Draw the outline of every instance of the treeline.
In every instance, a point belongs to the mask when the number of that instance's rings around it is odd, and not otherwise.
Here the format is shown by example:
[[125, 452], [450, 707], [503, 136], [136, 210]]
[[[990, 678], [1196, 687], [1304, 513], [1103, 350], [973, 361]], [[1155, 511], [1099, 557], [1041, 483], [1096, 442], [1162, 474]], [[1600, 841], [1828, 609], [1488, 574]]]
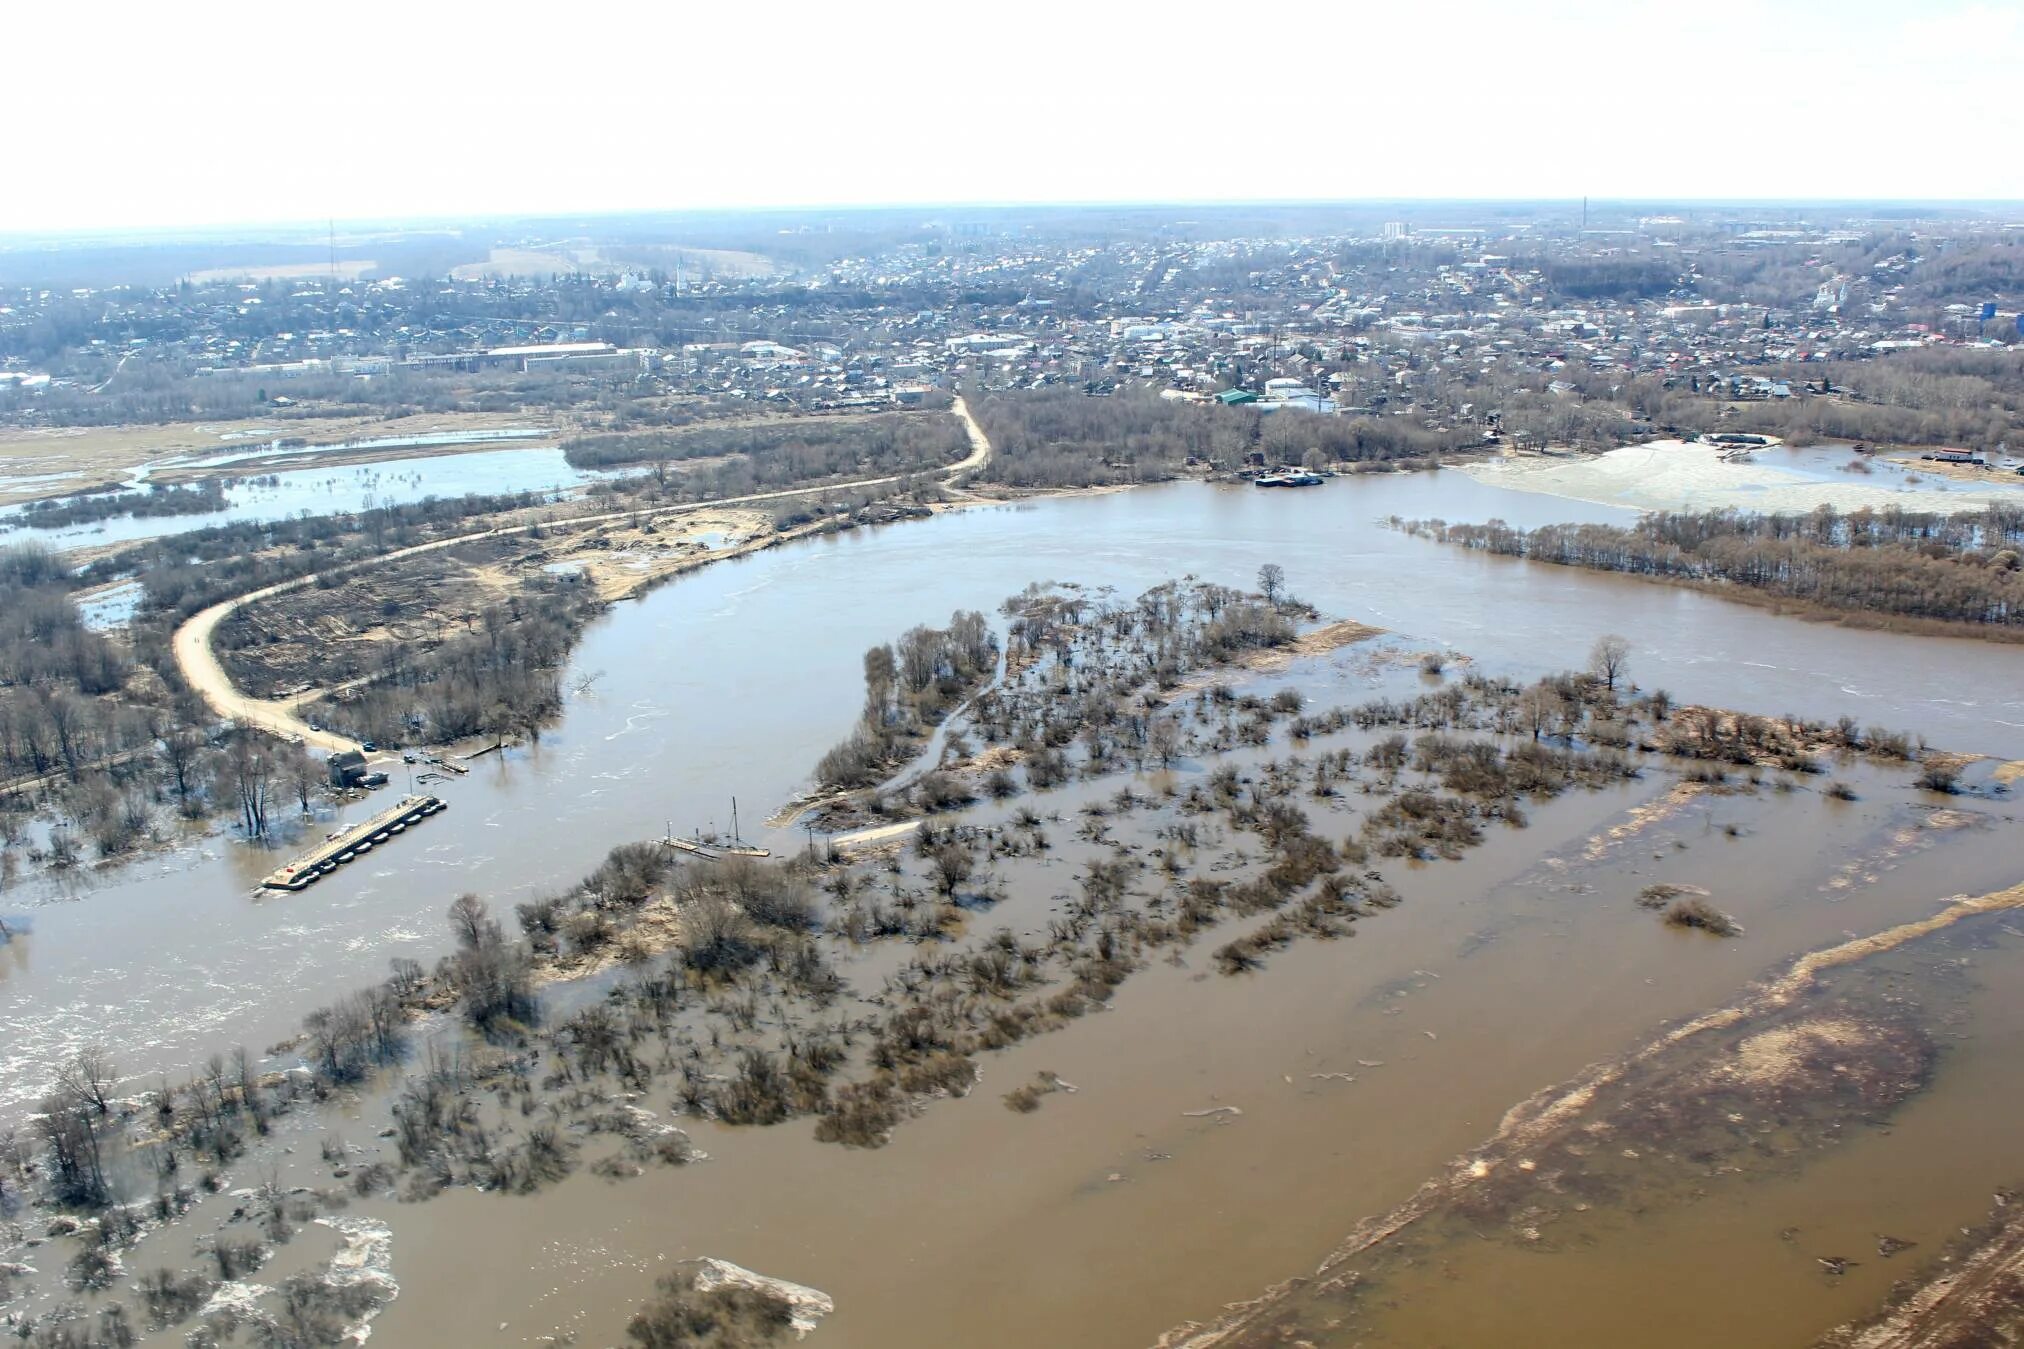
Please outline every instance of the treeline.
[[916, 625], [896, 642], [871, 648], [864, 657], [866, 701], [860, 721], [849, 737], [826, 753], [817, 766], [816, 778], [823, 786], [845, 788], [869, 786], [911, 755], [960, 700], [996, 670], [998, 643], [982, 613], [958, 610], [945, 630]]
[[1155, 391], [1133, 389], [1096, 397], [1075, 388], [984, 393], [971, 398], [971, 409], [993, 443], [993, 458], [978, 477], [1016, 488], [1045, 488], [1160, 482], [1181, 475], [1193, 461], [1233, 468], [1254, 450], [1276, 463], [1304, 463], [1313, 467], [1422, 461], [1463, 447], [1477, 438], [1467, 430], [1432, 430], [1408, 418], [1326, 417], [1294, 412], [1262, 413], [1248, 407], [1226, 407], [1159, 398]]
[[1503, 523], [1449, 525], [1438, 521], [1398, 522], [1406, 531], [1468, 548], [1544, 562], [1686, 582], [1734, 586], [1755, 594], [1805, 603], [1844, 617], [1916, 619], [2010, 635], [2024, 630], [2024, 572], [2020, 572], [2020, 547], [2024, 547], [2024, 512], [2012, 507], [1953, 517], [1898, 511], [1862, 511], [1843, 516], [1823, 507], [1807, 515], [1744, 515], [1732, 511], [1655, 514], [1630, 527], [1595, 524], [1550, 525], [1527, 531]]
[[[74, 581], [55, 555], [35, 544], [0, 550], [0, 785], [15, 784], [6, 805], [26, 805], [27, 794], [17, 784], [34, 783], [61, 815], [36, 853], [59, 866], [76, 860], [87, 840], [104, 856], [122, 851], [146, 835], [169, 775], [161, 759], [161, 742], [183, 721], [175, 686], [159, 679], [139, 680], [131, 651], [84, 626], [71, 594]], [[17, 815], [0, 813], [0, 845], [21, 842]], [[192, 762], [182, 777], [186, 802], [209, 780]]]
[[143, 492], [81, 492], [67, 497], [27, 502], [21, 509], [18, 522], [31, 528], [56, 529], [118, 517], [151, 517], [209, 513], [224, 510], [226, 503], [223, 482], [214, 478], [186, 488], [156, 485]]
[[765, 474], [778, 465], [798, 481], [848, 473], [900, 473], [942, 466], [965, 451], [968, 445], [961, 424], [946, 416], [893, 413], [857, 419], [793, 418], [726, 426], [705, 424], [684, 429], [583, 437], [564, 442], [565, 457], [574, 468], [595, 469], [735, 456], [755, 461], [755, 472]]
[[1663, 296], [1682, 283], [1678, 262], [1652, 257], [1621, 257], [1599, 258], [1570, 257], [1534, 260], [1551, 290], [1558, 296], [1580, 300], [1603, 299], [1625, 301]]
[[66, 567], [52, 552], [32, 544], [0, 550], [0, 689], [59, 686], [92, 696], [112, 692], [124, 683], [127, 661], [100, 635], [85, 627], [71, 595], [74, 583]]
[[2002, 297], [2007, 309], [2024, 297], [2024, 242], [2011, 237], [1976, 236], [1938, 245], [1925, 245], [1933, 250], [1929, 256], [1921, 257], [1911, 270], [1907, 290], [1930, 300], [1937, 305], [1967, 297]]
[[562, 709], [561, 672], [582, 628], [603, 607], [591, 585], [574, 575], [542, 578], [525, 591], [480, 612], [471, 628], [426, 651], [408, 652], [391, 643], [382, 669], [367, 686], [320, 699], [306, 710], [321, 725], [356, 737], [391, 744], [438, 742], [478, 735], [524, 734], [538, 739], [541, 727]]
[[1163, 481], [1180, 475], [1190, 458], [1236, 463], [1256, 441], [1256, 417], [1222, 416], [1198, 405], [1160, 398], [1150, 390], [1133, 390], [1095, 398], [1078, 389], [1048, 389], [972, 394], [969, 407], [993, 444], [993, 457], [978, 478], [1020, 488], [1074, 487]]
[[456, 532], [474, 517], [534, 507], [545, 499], [532, 493], [435, 498], [363, 511], [211, 527], [137, 544], [91, 564], [79, 576], [83, 584], [138, 577], [144, 588], [143, 613], [185, 618], [220, 600], [261, 587], [373, 557], [382, 552]]
[[1522, 431], [1545, 443], [1602, 448], [1666, 434], [1742, 431], [1774, 434], [1796, 444], [1838, 440], [1893, 445], [1958, 445], [1987, 450], [2024, 437], [2024, 367], [2012, 353], [1947, 348], [1900, 352], [1863, 360], [1816, 361], [1754, 367], [1752, 373], [1789, 382], [1797, 397], [1731, 403], [1724, 382], [1692, 375], [1624, 377], [1620, 371], [1567, 369], [1559, 377], [1572, 387], [1572, 396], [1557, 397], [1532, 387], [1485, 382], [1476, 398], [1499, 408], [1506, 431]]
[[1871, 360], [1817, 362], [1781, 367], [1775, 372], [1799, 385], [1827, 379], [1835, 395], [1750, 404], [1737, 415], [1736, 424], [1798, 439], [1840, 439], [1911, 445], [1950, 444], [1988, 450], [2024, 435], [2024, 365], [2012, 352], [1936, 349], [1902, 352]]

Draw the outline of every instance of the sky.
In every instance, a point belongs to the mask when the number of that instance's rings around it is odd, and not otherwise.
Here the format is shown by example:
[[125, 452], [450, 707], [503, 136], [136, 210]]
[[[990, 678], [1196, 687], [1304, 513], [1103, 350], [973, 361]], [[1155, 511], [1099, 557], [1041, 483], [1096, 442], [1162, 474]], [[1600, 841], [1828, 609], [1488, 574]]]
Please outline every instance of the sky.
[[1296, 0], [1270, 5], [1031, 0], [989, 5], [882, 0], [804, 3], [601, 0], [583, 5], [383, 0], [320, 4], [109, 0], [104, 4], [21, 4], [2, 25], [10, 152], [0, 173], [0, 233], [301, 221], [891, 203], [1467, 198], [2024, 199], [2024, 4], [2016, 0], [1538, 0]]

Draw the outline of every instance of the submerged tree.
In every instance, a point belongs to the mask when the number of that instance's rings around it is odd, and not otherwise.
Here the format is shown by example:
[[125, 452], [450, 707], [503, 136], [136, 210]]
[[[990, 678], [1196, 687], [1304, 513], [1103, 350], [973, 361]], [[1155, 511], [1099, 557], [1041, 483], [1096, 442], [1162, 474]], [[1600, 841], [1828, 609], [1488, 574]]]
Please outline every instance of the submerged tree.
[[1629, 641], [1617, 634], [1605, 634], [1598, 638], [1591, 650], [1589, 660], [1590, 670], [1595, 676], [1604, 680], [1608, 689], [1613, 693], [1618, 679], [1626, 671], [1630, 653]]

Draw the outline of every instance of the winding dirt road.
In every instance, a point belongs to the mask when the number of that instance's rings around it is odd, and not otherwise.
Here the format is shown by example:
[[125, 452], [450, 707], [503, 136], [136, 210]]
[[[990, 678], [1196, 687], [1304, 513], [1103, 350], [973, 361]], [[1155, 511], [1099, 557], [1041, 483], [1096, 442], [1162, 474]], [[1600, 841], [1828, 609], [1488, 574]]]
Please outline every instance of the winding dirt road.
[[[322, 576], [347, 574], [477, 539], [647, 517], [664, 518], [729, 506], [747, 505], [839, 490], [889, 485], [909, 475], [886, 476], [695, 502], [653, 510], [626, 510], [475, 531], [393, 550], [372, 558], [267, 586], [207, 607], [184, 622], [172, 636], [172, 652], [183, 677], [219, 717], [332, 752], [362, 748], [355, 740], [309, 726], [298, 714], [298, 707], [322, 695], [318, 690], [283, 700], [257, 699], [237, 690], [216, 655], [212, 642], [218, 625], [240, 608], [315, 584]], [[963, 424], [971, 445], [971, 454], [940, 472], [944, 483], [953, 484], [982, 467], [991, 457], [991, 444], [960, 396], [950, 410]]]

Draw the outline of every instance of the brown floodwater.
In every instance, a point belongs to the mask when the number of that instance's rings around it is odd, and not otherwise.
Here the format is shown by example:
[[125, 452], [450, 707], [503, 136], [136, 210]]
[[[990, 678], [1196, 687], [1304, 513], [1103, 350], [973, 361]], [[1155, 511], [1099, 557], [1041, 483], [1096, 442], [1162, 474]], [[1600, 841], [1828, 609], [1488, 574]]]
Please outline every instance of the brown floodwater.
[[[1897, 775], [1848, 766], [1862, 799], [1836, 803], [1813, 791], [1679, 797], [1669, 775], [1529, 808], [1530, 828], [1498, 831], [1460, 862], [1385, 868], [1407, 900], [1339, 942], [1300, 941], [1245, 977], [1214, 974], [1210, 939], [1127, 980], [1108, 1010], [983, 1060], [984, 1082], [968, 1099], [937, 1102], [875, 1152], [815, 1144], [809, 1121], [762, 1130], [691, 1127], [709, 1162], [615, 1184], [585, 1172], [530, 1198], [457, 1191], [425, 1204], [359, 1203], [353, 1212], [389, 1223], [400, 1295], [374, 1325], [376, 1344], [613, 1344], [667, 1262], [707, 1254], [834, 1295], [821, 1342], [854, 1346], [1135, 1345], [1314, 1267], [1360, 1217], [1386, 1211], [1492, 1131], [1508, 1106], [1739, 992], [1801, 953], [1930, 913], [1942, 898], [2016, 884], [2021, 851], [2003, 799], [1960, 800], [1966, 828], [1932, 828], [1934, 801]], [[727, 821], [734, 792], [747, 826], [803, 784], [808, 765], [857, 713], [859, 653], [901, 629], [1054, 577], [1140, 590], [1183, 570], [1238, 585], [1271, 560], [1326, 614], [1388, 626], [1399, 648], [1452, 647], [1517, 678], [1575, 664], [1603, 631], [1632, 638], [1634, 678], [1691, 701], [1889, 724], [1947, 746], [2024, 758], [2023, 654], [2014, 648], [1819, 627], [1677, 590], [1440, 549], [1377, 527], [1384, 514], [1543, 521], [1610, 514], [1441, 476], [1356, 480], [1292, 497], [1187, 486], [953, 514], [915, 525], [799, 544], [695, 574], [615, 611], [588, 634], [573, 668], [602, 673], [540, 744], [489, 757], [444, 789], [452, 811], [301, 896], [248, 897], [273, 859], [218, 836], [87, 885], [9, 892], [35, 929], [0, 953], [0, 1103], [19, 1108], [70, 1046], [100, 1038], [134, 1074], [186, 1067], [238, 1041], [258, 1048], [294, 1030], [303, 1012], [383, 973], [389, 955], [431, 959], [447, 946], [443, 907], [466, 888], [501, 906], [583, 876], [613, 843]], [[1666, 1215], [1637, 1231], [1652, 1253], [1635, 1272], [1563, 1257], [1568, 1279], [1652, 1280], [1695, 1241], [1751, 1249], [1739, 1216], [1778, 1208], [1836, 1240], [1834, 1196], [1862, 1184], [1845, 1159], [1867, 1147], [1872, 1171], [1945, 1171], [1946, 1182], [1871, 1187], [1872, 1206], [1838, 1212], [1922, 1242], [1934, 1223], [1975, 1221], [2000, 1173], [2000, 1139], [1966, 1129], [1962, 1073], [2004, 1074], [2002, 1054], [1956, 1051], [1890, 1134], [1859, 1137], [1800, 1172]], [[1819, 1296], [1762, 1257], [1730, 1262], [1741, 1304], [1793, 1305], [1768, 1345], [1831, 1326], [1873, 1290], [1874, 1259]], [[1360, 646], [1259, 682], [1296, 685], [1323, 707], [1418, 679]], [[1703, 886], [1747, 931], [1728, 942], [1664, 928], [1632, 898], [1658, 881]], [[1008, 869], [1008, 896], [988, 924], [1040, 929], [1080, 854], [1065, 846], [1051, 866]], [[1566, 1298], [1515, 1299], [1542, 1344], [1623, 1344], [1607, 1317], [1552, 1331]], [[1933, 1109], [1974, 1144], [1933, 1155], [1892, 1145]], [[1021, 1116], [998, 1098], [1044, 1069], [1077, 1085]], [[1395, 1342], [1484, 1343], [1483, 1325], [1425, 1323]], [[370, 1101], [315, 1126], [368, 1139], [385, 1106]], [[1987, 1033], [2009, 1034], [1998, 997]], [[1485, 1279], [1530, 1277], [1523, 1263]]]
[[[1236, 1345], [1279, 1343], [1288, 1332], [1318, 1346], [1614, 1345], [1812, 1345], [1826, 1330], [1873, 1314], [1899, 1279], [1928, 1277], [1942, 1265], [1945, 1248], [2024, 1172], [2014, 1122], [2024, 1099], [2018, 1052], [2024, 1045], [2024, 935], [2011, 914], [1977, 918], [1832, 974], [1798, 1000], [1789, 1021], [1909, 1025], [1934, 1036], [1940, 1057], [1929, 1087], [1874, 1119], [1817, 1117], [1805, 1145], [1786, 1132], [1728, 1153], [1668, 1155], [1648, 1145], [1601, 1159], [1623, 1187], [1612, 1202], [1576, 1212], [1563, 1185], [1535, 1185], [1541, 1208], [1457, 1218], [1437, 1211], [1393, 1238], [1340, 1261], [1346, 1285], [1296, 1289], [1270, 1323], [1215, 1342]], [[1680, 1053], [1691, 1082], [1727, 1059], [1723, 1044], [1688, 1042]], [[1629, 1125], [1597, 1137], [1600, 1151], [1639, 1142], [1634, 1111]], [[1838, 1275], [1822, 1266], [1829, 1259], [1849, 1262]], [[1805, 1102], [1785, 1112], [1803, 1119]]]
[[[1135, 1345], [1314, 1267], [1358, 1217], [1385, 1212], [1494, 1130], [1508, 1106], [1594, 1062], [1627, 1054], [1670, 1023], [1728, 1001], [1802, 952], [1932, 913], [1940, 896], [2014, 881], [2015, 834], [1994, 815], [1959, 829], [1926, 828], [1929, 801], [1881, 775], [1857, 774], [1865, 799], [1843, 805], [1808, 792], [1691, 799], [1614, 842], [1627, 809], [1669, 797], [1669, 781], [1556, 801], [1463, 859], [1394, 875], [1406, 904], [1361, 923], [1353, 940], [1298, 943], [1243, 978], [1209, 974], [1212, 938], [1127, 980], [1110, 1010], [984, 1060], [985, 1081], [968, 1099], [936, 1102], [877, 1152], [815, 1144], [805, 1123], [764, 1130], [691, 1129], [711, 1161], [614, 1185], [582, 1174], [530, 1200], [465, 1192], [380, 1212], [393, 1224], [401, 1296], [375, 1326], [387, 1344], [536, 1343], [565, 1332], [587, 1345], [620, 1343], [625, 1320], [669, 1261], [710, 1255], [829, 1292], [838, 1305], [819, 1337], [836, 1346]], [[1953, 1177], [1948, 1187], [1878, 1189], [1861, 1209], [1862, 1220], [1918, 1241], [1957, 1197], [1963, 1222], [1985, 1209], [1996, 1137], [1927, 1161]], [[1666, 1343], [1796, 1343], [1846, 1317], [1870, 1290], [1863, 1266], [1829, 1299], [1804, 1280], [1778, 1335], [1724, 1340], [1705, 1315]], [[1632, 901], [1638, 889], [1659, 880], [1705, 886], [1747, 929], [1731, 942], [1666, 929]], [[1621, 1328], [1558, 1320], [1560, 1299], [1525, 1303], [1537, 1331], [1500, 1339], [1501, 1309], [1442, 1332], [1442, 1343], [1622, 1344]], [[1844, 1236], [1819, 1211], [1848, 1181], [1801, 1174], [1767, 1204], [1831, 1242]], [[1795, 1261], [1735, 1261], [1736, 1299], [1784, 1306]], [[1019, 878], [994, 918], [1021, 928], [1068, 879]], [[1027, 1116], [1005, 1110], [999, 1095], [1043, 1069], [1076, 1085]], [[1748, 1243], [1708, 1204], [1694, 1240]], [[1932, 1100], [1957, 1100], [1951, 1052]], [[1619, 1275], [1569, 1259], [1570, 1280]], [[1664, 1264], [1621, 1274], [1626, 1280], [1663, 1278]], [[1887, 1137], [1869, 1165], [1892, 1165]], [[1242, 1114], [1189, 1117], [1228, 1104]]]
[[[1692, 702], [1830, 718], [1842, 714], [1924, 735], [1935, 745], [2024, 758], [2024, 649], [1962, 640], [1905, 637], [1805, 623], [1687, 591], [1437, 547], [1381, 527], [1386, 516], [1543, 521], [1629, 518], [1624, 512], [1499, 489], [1446, 473], [1362, 476], [1293, 495], [1186, 484], [945, 514], [928, 521], [807, 541], [697, 572], [615, 609], [588, 632], [564, 685], [599, 674], [541, 743], [479, 760], [470, 776], [441, 786], [451, 811], [301, 895], [257, 895], [255, 883], [298, 844], [263, 852], [218, 834], [110, 871], [20, 885], [0, 897], [0, 912], [34, 926], [0, 956], [0, 1116], [18, 1116], [65, 1054], [94, 1039], [111, 1045], [135, 1077], [188, 1070], [216, 1050], [242, 1043], [257, 1051], [291, 1034], [305, 1012], [381, 975], [394, 955], [431, 961], [448, 948], [441, 913], [457, 891], [475, 890], [501, 905], [571, 884], [614, 844], [674, 828], [727, 827], [734, 795], [746, 830], [805, 784], [810, 764], [858, 713], [861, 651], [912, 624], [995, 603], [1035, 579], [1075, 580], [1133, 593], [1183, 572], [1245, 586], [1268, 560], [1327, 615], [1377, 623], [1408, 648], [1452, 647], [1494, 671], [1523, 678], [1580, 663], [1596, 636], [1614, 630], [1633, 642], [1632, 677]], [[1363, 698], [1371, 688], [1354, 649], [1305, 668], [1299, 677], [1315, 701]], [[358, 818], [385, 802], [349, 806]]]

